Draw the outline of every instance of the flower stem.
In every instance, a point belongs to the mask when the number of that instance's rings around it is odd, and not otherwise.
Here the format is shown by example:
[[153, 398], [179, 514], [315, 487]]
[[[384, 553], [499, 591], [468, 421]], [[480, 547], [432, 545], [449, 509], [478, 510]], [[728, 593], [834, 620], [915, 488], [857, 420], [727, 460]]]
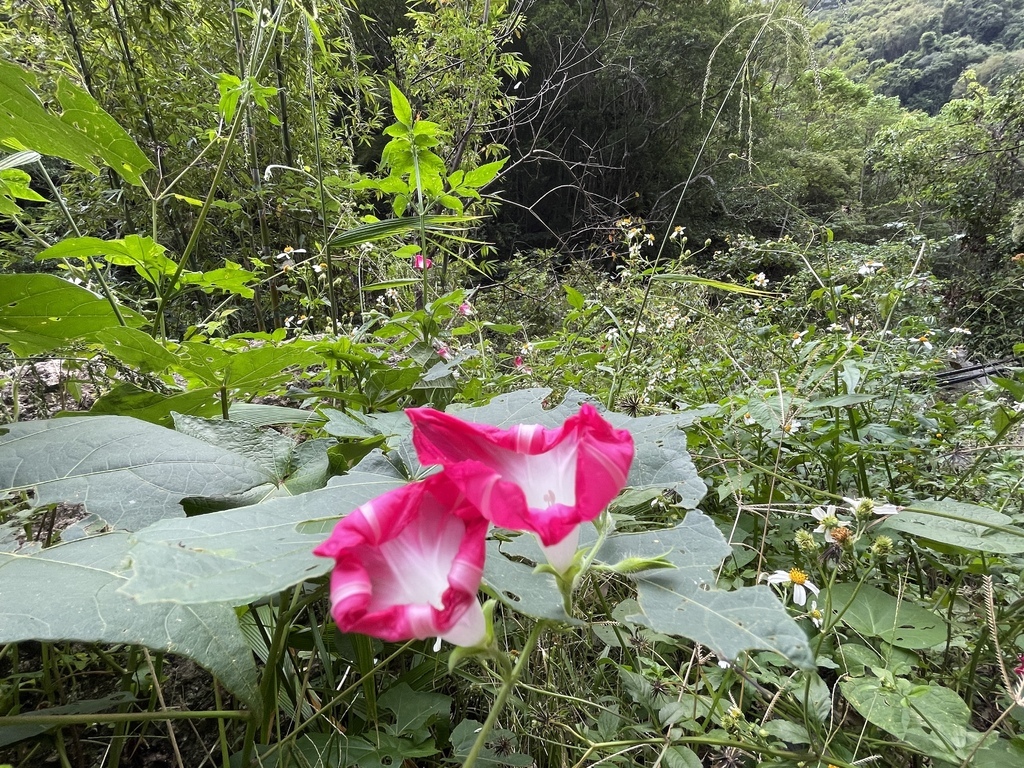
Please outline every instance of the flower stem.
[[533, 628], [526, 640], [516, 663], [511, 672], [504, 676], [504, 681], [492, 706], [486, 720], [480, 730], [474, 743], [461, 768], [472, 768], [484, 747], [488, 736], [507, 702], [509, 696], [515, 687], [522, 673], [525, 669], [529, 658], [543, 631], [547, 628], [548, 622], [540, 620]]

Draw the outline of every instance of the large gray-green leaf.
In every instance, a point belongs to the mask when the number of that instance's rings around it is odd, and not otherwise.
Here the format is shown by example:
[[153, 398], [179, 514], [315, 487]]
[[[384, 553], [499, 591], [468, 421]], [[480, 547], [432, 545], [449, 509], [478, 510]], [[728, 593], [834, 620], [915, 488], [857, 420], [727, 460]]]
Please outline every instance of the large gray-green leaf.
[[914, 503], [914, 510], [904, 510], [887, 518], [881, 528], [899, 531], [912, 537], [915, 541], [938, 551], [959, 553], [977, 551], [998, 554], [1018, 554], [1024, 552], [1024, 529], [1014, 525], [1011, 518], [994, 510], [972, 504], [947, 499], [939, 501], [923, 501]]
[[261, 485], [272, 484], [275, 480], [249, 459], [157, 425], [127, 417], [95, 416], [17, 423], [0, 429], [0, 491], [34, 488], [36, 505], [60, 502], [80, 503], [113, 528], [136, 530], [165, 517], [182, 517], [181, 498], [192, 496], [220, 496], [238, 494]]
[[233, 608], [223, 605], [141, 605], [118, 590], [128, 578], [128, 533], [112, 533], [55, 546], [30, 556], [0, 553], [0, 644], [25, 641], [75, 641], [114, 644], [131, 643], [189, 657], [219, 677], [225, 686], [253, 708], [259, 708], [254, 661], [242, 635]]
[[559, 427], [568, 417], [577, 411], [583, 402], [594, 402], [591, 396], [572, 390], [568, 392], [560, 403], [548, 402], [552, 390], [545, 388], [531, 388], [498, 395], [483, 406], [453, 408], [449, 411], [467, 421], [488, 424], [501, 427], [510, 427], [517, 424], [536, 424], [548, 427]]
[[599, 554], [602, 561], [611, 564], [627, 558], [666, 555], [676, 568], [643, 572], [636, 579], [642, 613], [628, 618], [662, 633], [683, 636], [698, 641], [728, 659], [734, 659], [742, 652], [755, 649], [774, 650], [799, 666], [813, 666], [813, 658], [804, 632], [767, 587], [757, 586], [728, 591], [715, 589], [715, 571], [732, 550], [711, 519], [699, 512], [689, 512], [681, 524], [672, 529], [638, 534], [622, 534], [609, 537]]
[[275, 499], [252, 506], [185, 519], [166, 519], [136, 533], [130, 551], [134, 572], [123, 590], [143, 603], [166, 601], [190, 604], [212, 602], [246, 603], [327, 573], [332, 563], [311, 553], [313, 548], [327, 537], [338, 518], [380, 494], [403, 484], [402, 480], [382, 474], [355, 472], [334, 480], [337, 484], [297, 496]]
[[[566, 623], [579, 623], [568, 617], [564, 610], [562, 598], [554, 579], [550, 574], [533, 572], [536, 564], [545, 560], [533, 536], [524, 534], [511, 542], [488, 541], [484, 575], [484, 584], [486, 589], [504, 603], [518, 612], [536, 619], [551, 619]], [[524, 559], [523, 550], [528, 552]]]
[[328, 448], [334, 444], [333, 440], [320, 439], [308, 440], [298, 445], [291, 439], [273, 430], [261, 429], [249, 423], [218, 419], [211, 419], [174, 413], [175, 428], [182, 433], [248, 458], [274, 481], [272, 487], [262, 486], [242, 494], [228, 497], [190, 498], [184, 503], [187, 514], [228, 509], [255, 503], [278, 496], [296, 495], [324, 487], [329, 479]]
[[173, 413], [175, 428], [178, 432], [246, 457], [277, 483], [282, 483], [289, 472], [291, 455], [295, 445], [292, 440], [273, 430], [261, 430], [247, 423], [220, 419], [212, 419]]
[[609, 421], [619, 428], [628, 430], [634, 438], [635, 455], [626, 484], [633, 489], [659, 489], [675, 493], [679, 498], [674, 502], [686, 509], [694, 509], [707, 492], [707, 486], [700, 477], [687, 451], [687, 437], [682, 428], [693, 423], [699, 414], [693, 412], [680, 413], [637, 418], [631, 418], [622, 414], [604, 414]]

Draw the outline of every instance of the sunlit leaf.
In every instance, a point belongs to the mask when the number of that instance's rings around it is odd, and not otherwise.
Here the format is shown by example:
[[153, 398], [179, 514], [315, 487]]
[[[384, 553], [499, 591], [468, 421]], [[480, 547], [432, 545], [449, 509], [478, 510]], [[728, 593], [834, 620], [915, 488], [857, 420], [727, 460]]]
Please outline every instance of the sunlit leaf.
[[[0, 274], [0, 343], [6, 343], [17, 357], [26, 357], [55, 349], [100, 330], [118, 327], [120, 324], [109, 302], [86, 289], [53, 275], [43, 274]], [[140, 315], [122, 307], [121, 315], [129, 325], [141, 325], [143, 321]]]

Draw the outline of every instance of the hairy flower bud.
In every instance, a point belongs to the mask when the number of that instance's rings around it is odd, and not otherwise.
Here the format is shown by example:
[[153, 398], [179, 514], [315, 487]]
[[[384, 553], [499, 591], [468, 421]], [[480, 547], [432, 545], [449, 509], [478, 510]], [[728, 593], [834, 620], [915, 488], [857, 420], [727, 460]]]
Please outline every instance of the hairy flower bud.
[[878, 535], [875, 539], [871, 546], [870, 550], [873, 555], [880, 557], [885, 557], [893, 553], [894, 549], [894, 542], [890, 537], [883, 535]]
[[820, 547], [819, 543], [810, 532], [801, 529], [796, 531], [795, 538], [795, 542], [797, 547], [801, 553], [811, 556], [816, 555]]

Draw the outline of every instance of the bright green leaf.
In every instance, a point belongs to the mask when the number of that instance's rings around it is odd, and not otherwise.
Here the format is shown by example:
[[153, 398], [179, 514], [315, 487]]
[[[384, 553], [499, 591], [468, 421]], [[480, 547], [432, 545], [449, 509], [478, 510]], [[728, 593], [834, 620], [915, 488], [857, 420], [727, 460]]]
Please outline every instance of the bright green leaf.
[[894, 646], [911, 649], [919, 649], [931, 647], [945, 640], [947, 633], [945, 621], [937, 614], [917, 605], [909, 599], [900, 600], [869, 584], [860, 585], [844, 583], [834, 585], [829, 593], [833, 611], [838, 612], [846, 608], [842, 616], [842, 622], [859, 633], [871, 637], [877, 637]]
[[147, 157], [122, 127], [102, 109], [88, 93], [62, 76], [58, 79], [57, 96], [63, 110], [61, 121], [72, 126], [90, 139], [96, 148], [96, 152], [104, 162], [130, 184], [137, 186], [142, 184], [141, 175], [154, 167]]
[[916, 542], [940, 551], [961, 553], [966, 552], [982, 552], [998, 554], [1018, 554], [1024, 552], [1024, 527], [1014, 525], [1011, 518], [992, 509], [949, 499], [938, 501], [927, 501], [915, 502], [913, 509], [903, 510], [886, 518], [880, 529], [898, 531], [910, 537]]
[[121, 383], [99, 397], [88, 413], [92, 415], [111, 415], [131, 417], [169, 428], [173, 427], [172, 412], [184, 413], [199, 416], [212, 416], [222, 412], [219, 400], [219, 389], [215, 387], [202, 387], [169, 394], [164, 394], [146, 390], [129, 383]]
[[124, 327], [114, 327], [98, 331], [91, 336], [90, 340], [102, 345], [104, 351], [132, 368], [143, 372], [160, 373], [178, 360], [174, 354], [146, 333], [137, 329]]
[[33, 91], [38, 85], [33, 74], [5, 61], [0, 61], [0, 144], [15, 150], [33, 150], [39, 153], [63, 158], [94, 173], [99, 173], [99, 167], [93, 159], [99, 157], [130, 183], [139, 185], [142, 174], [153, 166], [130, 138], [96, 103], [88, 94], [61, 77], [58, 83], [58, 95], [66, 115], [59, 117], [47, 112]]
[[497, 175], [507, 162], [507, 158], [501, 160], [485, 164], [469, 171], [465, 175], [462, 186], [474, 188], [479, 188], [491, 182]]
[[[17, 357], [26, 357], [55, 349], [102, 329], [118, 327], [119, 323], [109, 302], [88, 290], [54, 275], [44, 274], [12, 274], [0, 276], [0, 343], [7, 343]], [[131, 325], [140, 325], [143, 319], [136, 313], [121, 307], [122, 317]]]
[[413, 124], [413, 118], [411, 106], [408, 100], [405, 96], [394, 83], [389, 82], [393, 113], [400, 124], [410, 129]]

